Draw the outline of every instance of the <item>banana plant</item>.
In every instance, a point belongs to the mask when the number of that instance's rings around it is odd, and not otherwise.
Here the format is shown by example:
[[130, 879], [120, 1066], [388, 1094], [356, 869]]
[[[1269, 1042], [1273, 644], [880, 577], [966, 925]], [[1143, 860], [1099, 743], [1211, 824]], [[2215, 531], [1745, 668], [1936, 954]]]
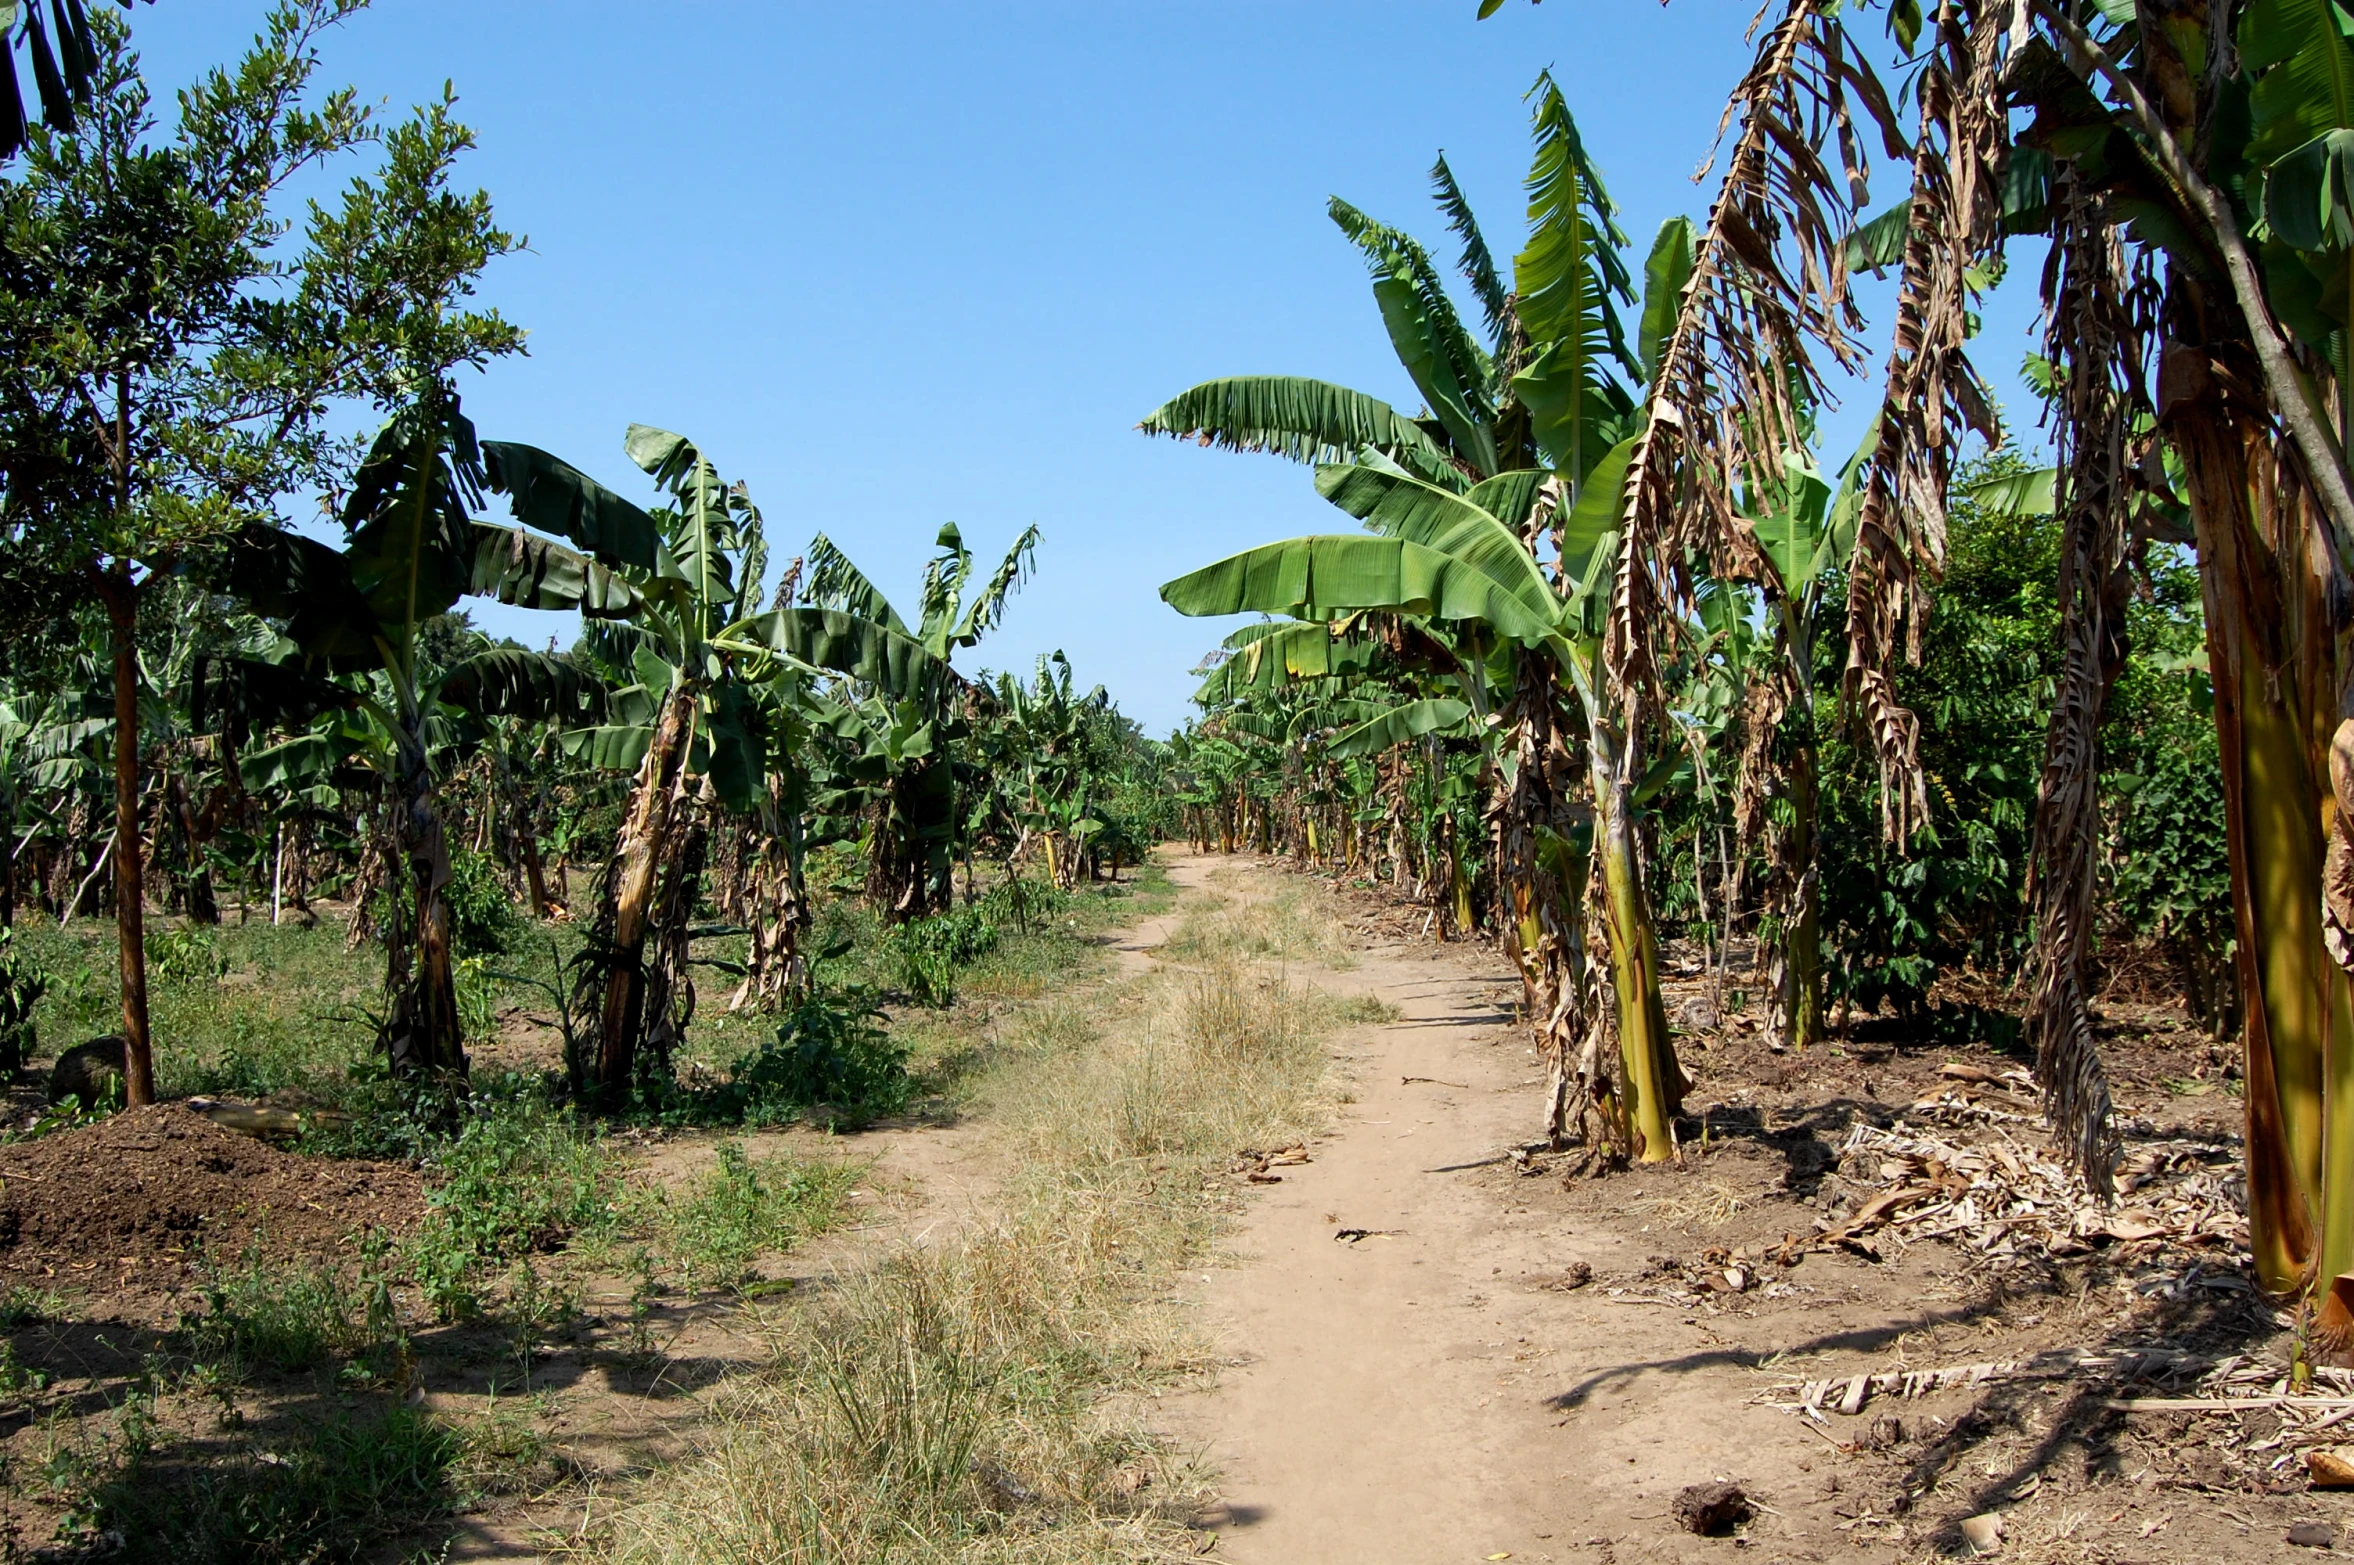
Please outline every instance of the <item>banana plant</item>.
[[1041, 844], [1050, 881], [1067, 890], [1076, 880], [1084, 836], [1101, 826], [1089, 812], [1087, 747], [1090, 720], [1110, 707], [1108, 694], [1100, 684], [1083, 694], [1076, 693], [1069, 659], [1059, 650], [1038, 658], [1032, 682], [1026, 686], [1010, 674], [1000, 675], [994, 689], [997, 720], [1006, 731], [1008, 757], [1020, 779], [1000, 775], [999, 786], [1012, 785], [1013, 812], [1024, 833]]
[[[652, 566], [657, 537], [641, 512], [603, 495], [553, 459], [525, 445], [479, 442], [453, 391], [437, 385], [379, 429], [342, 507], [348, 540], [343, 550], [268, 526], [247, 527], [222, 554], [218, 585], [281, 626], [305, 673], [346, 679], [355, 696], [355, 726], [288, 741], [303, 748], [253, 760], [292, 779], [298, 766], [327, 767], [336, 753], [372, 753], [384, 774], [389, 840], [406, 873], [386, 931], [388, 1007], [380, 1032], [389, 1064], [401, 1077], [447, 1080], [466, 1071], [464, 1039], [456, 1001], [448, 848], [435, 799], [432, 728], [444, 688], [419, 656], [419, 628], [471, 593], [526, 607], [576, 610], [592, 618], [633, 614], [641, 599], [617, 572]], [[480, 688], [579, 694], [577, 676], [547, 660], [507, 649], [474, 675]], [[503, 527], [472, 518], [486, 486], [509, 496], [520, 526]]]
[[[1376, 264], [1376, 297], [1393, 345], [1429, 405], [1412, 425], [1447, 461], [1443, 471], [1408, 441], [1341, 443], [1338, 424], [1275, 424], [1269, 415], [1308, 404], [1239, 392], [1232, 381], [1195, 389], [1147, 418], [1145, 429], [1302, 457], [1339, 456], [1317, 468], [1318, 491], [1383, 536], [1306, 538], [1233, 557], [1163, 590], [1183, 613], [1254, 610], [1327, 623], [1366, 610], [1404, 613], [1458, 627], [1460, 692], [1480, 730], [1494, 734], [1498, 868], [1507, 948], [1521, 969], [1529, 1010], [1550, 1068], [1545, 1131], [1565, 1135], [1573, 1100], [1599, 1109], [1608, 1137], [1649, 1160], [1669, 1157], [1684, 1081], [1668, 1039], [1638, 822], [1645, 726], [1601, 665], [1605, 604], [1619, 563], [1617, 499], [1636, 432], [1634, 383], [1651, 376], [1692, 260], [1692, 227], [1679, 218], [1663, 226], [1650, 254], [1636, 340], [1630, 341], [1620, 310], [1636, 302], [1613, 207], [1557, 86], [1546, 76], [1533, 87], [1530, 231], [1507, 292], [1485, 240], [1442, 159], [1433, 173], [1440, 204], [1462, 243], [1461, 267], [1489, 325], [1485, 348], [1465, 328], [1421, 247], [1336, 202], [1334, 216]], [[1589, 812], [1607, 915], [1625, 1090], [1602, 1082], [1583, 958], [1581, 818]]]
[[776, 608], [729, 628], [721, 643], [731, 648], [775, 653], [806, 667], [840, 676], [847, 699], [831, 731], [849, 748], [836, 796], [865, 817], [869, 899], [890, 918], [904, 922], [949, 908], [960, 820], [960, 787], [950, 747], [970, 729], [968, 709], [975, 690], [951, 665], [955, 653], [976, 646], [997, 624], [1033, 565], [1038, 529], [1026, 528], [994, 571], [977, 579], [975, 558], [953, 523], [942, 527], [923, 578], [918, 618], [911, 627], [874, 583], [823, 533], [812, 540], [805, 556], [809, 570], [806, 602]]
[[[768, 560], [762, 519], [743, 484], [727, 484], [693, 441], [669, 431], [634, 423], [625, 434], [624, 451], [664, 492], [666, 503], [646, 512], [544, 452], [502, 447], [498, 454], [520, 521], [580, 518], [583, 530], [624, 535], [644, 545], [616, 567], [611, 620], [588, 638], [591, 650], [615, 675], [608, 722], [567, 733], [563, 746], [573, 758], [632, 777], [601, 897], [577, 1006], [597, 1017], [594, 1046], [575, 1063], [575, 1091], [602, 1110], [618, 1110], [648, 1074], [661, 1074], [694, 1006], [688, 961], [689, 931], [714, 809], [772, 817], [771, 760], [780, 703], [768, 688], [778, 671], [755, 649], [730, 646], [722, 634], [755, 610]], [[788, 904], [797, 893], [798, 849], [789, 846]]]

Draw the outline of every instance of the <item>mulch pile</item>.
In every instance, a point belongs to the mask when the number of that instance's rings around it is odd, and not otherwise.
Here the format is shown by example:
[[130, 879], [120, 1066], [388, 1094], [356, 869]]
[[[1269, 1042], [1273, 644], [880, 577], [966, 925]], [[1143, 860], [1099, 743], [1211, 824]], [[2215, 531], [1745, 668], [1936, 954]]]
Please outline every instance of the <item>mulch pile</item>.
[[325, 1260], [352, 1255], [354, 1234], [372, 1225], [398, 1234], [414, 1228], [425, 1210], [419, 1175], [404, 1166], [300, 1156], [223, 1129], [183, 1105], [167, 1104], [125, 1111], [98, 1124], [0, 1148], [0, 1271], [60, 1290], [172, 1292], [193, 1282], [208, 1254], [215, 1265], [234, 1266], [255, 1245], [272, 1261]]

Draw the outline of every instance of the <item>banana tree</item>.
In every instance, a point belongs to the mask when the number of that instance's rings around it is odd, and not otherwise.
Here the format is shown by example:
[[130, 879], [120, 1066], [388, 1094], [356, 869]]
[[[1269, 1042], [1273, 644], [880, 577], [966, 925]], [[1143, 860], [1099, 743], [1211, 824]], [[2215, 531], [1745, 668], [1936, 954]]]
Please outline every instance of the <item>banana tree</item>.
[[[1436, 197], [1461, 243], [1460, 266], [1488, 328], [1484, 346], [1465, 327], [1424, 248], [1335, 200], [1332, 216], [1373, 262], [1376, 298], [1394, 349], [1427, 402], [1424, 416], [1406, 421], [1375, 399], [1322, 383], [1274, 378], [1229, 379], [1194, 388], [1146, 417], [1144, 430], [1320, 462], [1319, 488], [1353, 514], [1382, 529], [1446, 528], [1441, 500], [1464, 499], [1482, 545], [1510, 577], [1544, 586], [1549, 627], [1567, 600], [1583, 601], [1612, 568], [1606, 500], [1587, 508], [1589, 482], [1620, 483], [1637, 405], [1625, 382], [1649, 376], [1676, 317], [1676, 298], [1693, 265], [1689, 224], [1669, 223], [1652, 250], [1637, 340], [1630, 342], [1620, 310], [1636, 301], [1612, 205], [1559, 90], [1547, 75], [1531, 89], [1534, 157], [1527, 183], [1531, 229], [1507, 290], [1486, 241], [1443, 158], [1432, 171]], [[1562, 880], [1586, 790], [1595, 811], [1623, 1038], [1645, 1076], [1634, 1130], [1646, 1158], [1670, 1155], [1668, 1120], [1682, 1085], [1667, 1040], [1635, 809], [1645, 726], [1659, 715], [1625, 700], [1626, 681], [1600, 678], [1591, 657], [1515, 658], [1502, 705], [1503, 731], [1491, 805], [1507, 947], [1522, 972], [1528, 1011], [1552, 1070], [1547, 1133], [1563, 1134], [1576, 1056], [1591, 1060], [1580, 911], [1585, 885]], [[1594, 649], [1584, 633], [1560, 648]], [[1422, 494], [1386, 491], [1393, 483], [1415, 484]], [[1574, 540], [1562, 519], [1584, 517]], [[1573, 688], [1585, 722], [1569, 711]]]
[[[555, 501], [541, 482], [553, 460], [529, 447], [479, 442], [453, 391], [438, 386], [388, 421], [373, 440], [342, 509], [349, 540], [341, 551], [301, 535], [258, 526], [246, 528], [223, 554], [219, 585], [281, 626], [307, 673], [350, 679], [365, 732], [348, 736], [356, 749], [376, 748], [384, 766], [389, 839], [407, 874], [386, 929], [388, 1005], [381, 1038], [393, 1071], [412, 1078], [451, 1077], [467, 1068], [455, 989], [448, 846], [436, 804], [431, 731], [439, 692], [419, 656], [419, 628], [471, 593], [535, 609], [575, 609], [593, 618], [631, 615], [641, 600], [616, 572], [653, 559], [654, 533], [634, 507]], [[510, 495], [519, 519], [578, 545], [577, 549], [530, 531], [478, 522], [470, 515], [486, 485]], [[313, 756], [332, 750], [334, 740], [311, 734]]]
[[1038, 529], [1025, 529], [992, 574], [975, 579], [975, 558], [953, 523], [942, 527], [922, 581], [918, 621], [911, 627], [867, 576], [823, 533], [809, 545], [807, 602], [771, 610], [727, 631], [728, 646], [778, 653], [803, 666], [836, 674], [844, 683], [846, 717], [831, 729], [849, 747], [837, 795], [849, 798], [866, 820], [869, 900], [894, 921], [919, 918], [949, 908], [959, 822], [959, 781], [950, 746], [969, 730], [973, 689], [951, 666], [954, 653], [976, 646], [1002, 619], [1007, 604], [1032, 568]]
[[[517, 518], [543, 525], [571, 517], [642, 544], [616, 571], [618, 621], [593, 635], [590, 646], [616, 674], [610, 721], [565, 736], [569, 755], [632, 776], [575, 1002], [597, 1016], [594, 1052], [574, 1063], [575, 1089], [607, 1112], [620, 1109], [649, 1074], [660, 1075], [693, 1010], [688, 945], [713, 810], [750, 813], [775, 805], [768, 783], [775, 704], [763, 690], [774, 670], [749, 676], [719, 634], [753, 612], [768, 558], [762, 520], [743, 485], [724, 483], [702, 451], [682, 435], [634, 423], [625, 434], [624, 452], [666, 492], [667, 503], [648, 513], [543, 451], [495, 447], [495, 474], [513, 496]], [[792, 941], [799, 928], [797, 835], [783, 828], [784, 904], [764, 931]]]
[[[1522, 537], [1479, 501], [1519, 492], [1517, 484], [1457, 495], [1389, 466], [1321, 468], [1316, 483], [1327, 499], [1378, 531], [1371, 535], [1315, 535], [1248, 550], [1164, 585], [1161, 596], [1180, 612], [1199, 615], [1262, 612], [1327, 623], [1368, 612], [1416, 616], [1456, 647], [1463, 711], [1485, 730], [1495, 685], [1518, 693], [1524, 679], [1551, 679], [1577, 694], [1587, 713], [1587, 768], [1597, 803], [1592, 836], [1605, 893], [1623, 1085], [1614, 1087], [1596, 1059], [1598, 1032], [1582, 1023], [1583, 939], [1561, 943], [1568, 982], [1580, 985], [1555, 1002], [1578, 1050], [1549, 1051], [1548, 1135], [1559, 1135], [1590, 1104], [1615, 1142], [1648, 1161], [1673, 1155], [1672, 1123], [1686, 1085], [1670, 1044], [1659, 988], [1658, 958], [1643, 892], [1635, 779], [1625, 743], [1599, 700], [1602, 624], [1615, 582], [1619, 489], [1609, 479], [1624, 468], [1628, 447], [1623, 444], [1600, 462], [1581, 502], [1560, 523], [1559, 589], [1539, 566]], [[1568, 811], [1527, 825], [1531, 856], [1546, 867], [1563, 921], [1573, 919], [1586, 879]], [[1371, 720], [1389, 731], [1433, 730], [1453, 710], [1421, 706]], [[1533, 918], [1517, 900], [1510, 912], [1515, 921]]]
[[1876, 436], [1867, 432], [1864, 445], [1833, 486], [1804, 446], [1784, 453], [1778, 470], [1750, 474], [1740, 501], [1760, 556], [1756, 609], [1765, 637], [1750, 636], [1746, 622], [1726, 627], [1726, 674], [1739, 688], [1736, 723], [1741, 740], [1733, 810], [1743, 858], [1753, 843], [1763, 848], [1762, 904], [1770, 1029], [1784, 1047], [1803, 1049], [1825, 1036], [1821, 887], [1819, 868], [1820, 777], [1816, 706], [1825, 587], [1852, 546], [1863, 458]]

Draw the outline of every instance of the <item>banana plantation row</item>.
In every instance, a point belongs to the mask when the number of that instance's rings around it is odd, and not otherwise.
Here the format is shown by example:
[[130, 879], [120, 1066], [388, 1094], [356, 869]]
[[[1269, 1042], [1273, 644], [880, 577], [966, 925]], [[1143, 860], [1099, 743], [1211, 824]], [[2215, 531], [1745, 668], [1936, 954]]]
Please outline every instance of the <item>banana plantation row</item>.
[[[1436, 198], [1460, 248], [1461, 293], [1416, 240], [1335, 199], [1331, 216], [1370, 262], [1382, 324], [1424, 407], [1412, 418], [1365, 394], [1313, 380], [1257, 375], [1201, 384], [1148, 416], [1146, 430], [1300, 460], [1350, 526], [1247, 550], [1167, 583], [1161, 595], [1184, 614], [1271, 616], [1230, 635], [1205, 666], [1205, 717], [1178, 754], [1195, 836], [1380, 872], [1424, 891], [1451, 928], [1492, 927], [1517, 965], [1550, 1077], [1541, 1128], [1652, 1161], [1672, 1156], [1685, 1079], [1661, 1004], [1661, 932], [1758, 935], [1772, 1027], [1795, 1049], [1821, 1039], [1829, 1003], [1910, 1008], [1916, 1024], [1967, 1020], [1924, 1005], [1941, 970], [2018, 985], [2058, 1139], [2104, 1193], [2118, 1150], [2091, 1005], [2100, 945], [2162, 953], [2197, 1009], [2244, 1039], [2251, 1219], [2261, 1280], [2312, 1305], [2319, 1349], [2354, 1348], [2354, 736], [2345, 640], [2354, 623], [2348, 263], [2354, 252], [2346, 88], [2354, 53], [2334, 8], [2301, 0], [2121, 7], [2062, 0], [1964, 0], [1870, 10], [1791, 0], [1768, 7], [1715, 148], [1712, 204], [1634, 251], [1558, 89], [1538, 81], [1525, 245], [1500, 266], [1442, 159]], [[2037, 239], [2046, 340], [2025, 366], [2056, 463], [2024, 463], [1968, 353], [2015, 237]], [[1853, 453], [1821, 449], [1831, 385], [1864, 374], [1877, 378], [1876, 412]], [[1853, 286], [1861, 271], [1895, 275], [1887, 345], [1874, 368]], [[1904, 198], [1871, 207], [1872, 171], [1897, 173]]]
[[[350, 903], [352, 945], [374, 938], [386, 951], [384, 1049], [396, 1076], [455, 1077], [467, 1068], [456, 976], [464, 926], [510, 900], [537, 917], [568, 914], [569, 887], [585, 886], [586, 945], [568, 958], [574, 1091], [610, 1109], [663, 1080], [695, 1005], [691, 942], [722, 933], [748, 937], [731, 1004], [788, 1008], [810, 985], [810, 853], [860, 843], [865, 896], [894, 923], [921, 925], [978, 896], [1034, 864], [1060, 889], [1134, 862], [1157, 836], [1154, 748], [1056, 653], [1032, 677], [967, 680], [950, 662], [991, 630], [1031, 566], [1034, 531], [984, 576], [953, 526], [942, 529], [912, 624], [823, 534], [787, 567], [765, 607], [766, 545], [760, 511], [682, 436], [633, 425], [625, 444], [664, 502], [644, 509], [535, 447], [481, 440], [447, 399], [398, 416], [375, 438], [348, 498], [343, 549], [264, 525], [237, 532], [184, 578], [146, 581], [131, 665], [136, 726], [115, 723], [103, 642], [65, 640], [58, 660], [9, 678], [0, 717], [13, 868], [0, 895], [60, 918], [107, 912], [121, 925], [126, 974], [143, 953], [143, 900], [204, 923], [218, 920], [225, 878], [276, 918], [322, 894]], [[583, 636], [564, 654], [493, 643], [451, 611], [469, 597], [583, 613]], [[154, 1091], [138, 985], [125, 985], [132, 1102]], [[127, 749], [128, 810], [108, 786]], [[512, 525], [478, 515], [490, 496], [508, 501]]]
[[[1758, 935], [1776, 1029], [1804, 1048], [1836, 1004], [1922, 1008], [1943, 968], [2014, 980], [2061, 1141], [2100, 1189], [2117, 1154], [2092, 1005], [2098, 947], [2124, 934], [2164, 952], [2202, 1012], [2244, 1040], [2251, 1223], [2261, 1280], [2312, 1305], [2318, 1346], [2354, 1347], [2354, 679], [2344, 662], [2353, 621], [2354, 45], [2324, 0], [2108, 5], [2076, 0], [1895, 0], [1881, 8], [1776, 0], [1727, 107], [1707, 212], [1632, 248], [1559, 91], [1539, 81], [1525, 244], [1500, 264], [1444, 162], [1434, 171], [1465, 291], [1410, 237], [1336, 200], [1420, 410], [1312, 380], [1258, 375], [1203, 384], [1148, 416], [1146, 430], [1303, 461], [1349, 527], [1244, 551], [1166, 585], [1180, 612], [1271, 616], [1227, 638], [1175, 757], [1197, 834], [1388, 872], [1432, 895], [1452, 928], [1492, 927], [1512, 957], [1551, 1077], [1541, 1124], [1648, 1160], [1672, 1156], [1684, 1079], [1660, 998], [1662, 927]], [[117, 918], [133, 1095], [150, 1093], [141, 920], [149, 888], [200, 917], [219, 879], [341, 876], [387, 950], [386, 1053], [415, 1076], [460, 1069], [452, 906], [489, 862], [539, 905], [571, 894], [550, 864], [601, 866], [575, 986], [580, 1091], [616, 1103], [676, 1029], [706, 869], [715, 915], [753, 929], [745, 1003], [801, 982], [806, 854], [855, 836], [867, 896], [901, 920], [937, 914], [977, 869], [1034, 851], [1063, 879], [1150, 840], [1155, 752], [1070, 688], [1065, 670], [983, 690], [951, 667], [992, 626], [1030, 558], [1027, 538], [988, 576], [946, 532], [912, 623], [822, 539], [768, 597], [758, 512], [686, 439], [634, 428], [627, 445], [659, 496], [641, 507], [533, 446], [475, 438], [454, 380], [521, 351], [521, 332], [472, 298], [482, 268], [517, 244], [450, 176], [473, 140], [445, 100], [388, 125], [350, 92], [310, 92], [317, 38], [346, 0], [287, 0], [244, 62], [199, 81], [159, 129], [120, 20], [72, 8], [70, 70], [0, 193], [0, 633], [9, 637], [10, 896]], [[1969, 353], [2018, 238], [2036, 245], [2046, 341], [2027, 364], [2054, 464], [2021, 462]], [[442, 616], [469, 595], [584, 615], [583, 644], [566, 657], [466, 645]], [[272, 201], [317, 165], [366, 150], [373, 169], [290, 225]], [[1852, 454], [1820, 448], [1834, 389], [1864, 377], [1875, 410]], [[344, 525], [339, 548], [282, 529], [282, 510], [323, 493]], [[1867, 343], [1858, 272], [1893, 277], [1885, 351]], [[345, 442], [326, 413], [363, 403], [385, 419], [372, 445]]]

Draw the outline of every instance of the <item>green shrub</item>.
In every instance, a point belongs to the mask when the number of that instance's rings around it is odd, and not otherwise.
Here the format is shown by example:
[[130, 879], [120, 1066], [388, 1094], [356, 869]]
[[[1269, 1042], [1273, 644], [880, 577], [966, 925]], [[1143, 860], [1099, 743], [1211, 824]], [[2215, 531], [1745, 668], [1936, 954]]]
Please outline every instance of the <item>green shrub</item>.
[[1030, 881], [1017, 878], [994, 886], [982, 896], [976, 906], [985, 919], [998, 926], [1023, 930], [1064, 916], [1077, 899], [1075, 894], [1045, 881]]
[[692, 1196], [674, 1210], [670, 1217], [671, 1247], [691, 1284], [740, 1282], [760, 1253], [781, 1248], [799, 1235], [824, 1225], [849, 1177], [847, 1169], [808, 1164], [783, 1152], [753, 1163], [740, 1143], [730, 1140], [717, 1146], [718, 1166], [697, 1185]]
[[149, 975], [160, 983], [217, 983], [229, 969], [214, 932], [194, 924], [180, 928], [152, 930], [146, 937], [146, 958]]
[[608, 1224], [614, 1219], [612, 1162], [602, 1147], [576, 1125], [569, 1112], [552, 1109], [535, 1093], [511, 1088], [477, 1095], [466, 1106], [461, 1130], [428, 1154], [429, 1175], [437, 1176], [427, 1194], [427, 1219], [406, 1249], [410, 1272], [431, 1305], [446, 1320], [477, 1311], [481, 1281], [489, 1265], [557, 1248], [574, 1233]]
[[[257, 1245], [248, 1249], [234, 1270], [212, 1271], [205, 1281], [203, 1312], [184, 1323], [198, 1358], [222, 1361], [240, 1373], [262, 1368], [282, 1373], [298, 1372], [394, 1342], [399, 1334], [393, 1303], [381, 1271], [352, 1281], [330, 1266], [271, 1267]], [[381, 1242], [372, 1251], [381, 1259]]]
[[465, 1036], [471, 1039], [486, 1039], [497, 1030], [498, 979], [489, 971], [487, 958], [482, 956], [460, 957], [455, 965], [454, 984], [462, 1028]]
[[524, 929], [526, 921], [514, 903], [500, 874], [490, 860], [462, 846], [451, 852], [451, 880], [443, 894], [452, 916], [453, 939], [457, 952], [466, 956], [505, 953]]
[[920, 1003], [936, 1008], [953, 1001], [956, 970], [995, 948], [999, 930], [983, 907], [977, 906], [900, 925], [892, 934], [892, 948], [896, 978], [901, 986]]
[[776, 1123], [819, 1105], [833, 1110], [836, 1118], [858, 1120], [901, 1111], [913, 1094], [904, 1051], [876, 1021], [883, 1013], [864, 990], [818, 990], [787, 1011], [773, 1040], [740, 1060], [711, 1105], [731, 1121], [749, 1124]]

